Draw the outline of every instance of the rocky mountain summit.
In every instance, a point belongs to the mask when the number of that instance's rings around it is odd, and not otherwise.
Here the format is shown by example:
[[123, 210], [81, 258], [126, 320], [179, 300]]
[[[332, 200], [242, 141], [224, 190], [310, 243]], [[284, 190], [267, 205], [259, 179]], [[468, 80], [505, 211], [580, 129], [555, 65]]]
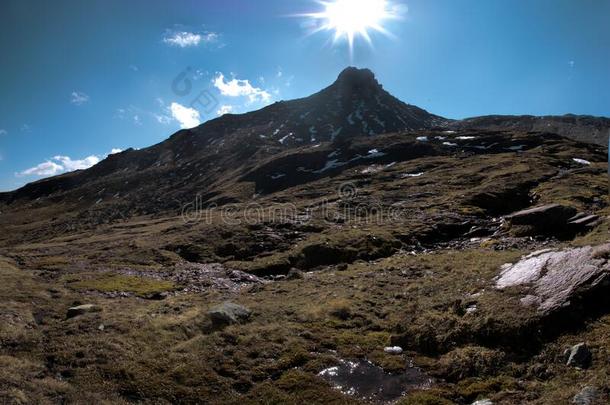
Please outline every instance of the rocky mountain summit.
[[491, 404], [608, 403], [610, 334], [607, 149], [595, 142], [603, 127], [590, 139], [580, 138], [597, 119], [572, 120], [569, 126], [522, 126], [520, 119], [451, 121], [397, 100], [384, 90], [369, 70], [347, 68], [331, 86], [307, 98], [277, 103], [249, 114], [224, 116], [176, 134], [155, 146], [112, 155], [94, 167], [35, 182], [0, 198], [0, 403], [308, 403]]

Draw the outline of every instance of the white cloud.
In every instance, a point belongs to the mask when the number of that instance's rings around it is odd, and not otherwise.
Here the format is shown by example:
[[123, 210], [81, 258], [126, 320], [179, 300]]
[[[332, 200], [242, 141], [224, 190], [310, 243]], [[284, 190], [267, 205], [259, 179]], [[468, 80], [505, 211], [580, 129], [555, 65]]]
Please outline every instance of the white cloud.
[[219, 90], [222, 95], [230, 97], [238, 97], [243, 96], [248, 97], [250, 103], [258, 101], [265, 102], [269, 102], [272, 96], [265, 90], [252, 86], [248, 80], [241, 80], [234, 78], [229, 81], [225, 81], [225, 76], [221, 73], [217, 73], [217, 75], [213, 82], [214, 86]]
[[233, 106], [231, 105], [222, 105], [217, 111], [217, 115], [220, 116], [225, 115], [223, 114], [231, 113], [233, 110]]
[[196, 127], [201, 123], [200, 119], [200, 115], [198, 111], [192, 108], [189, 108], [175, 102], [172, 102], [170, 109], [173, 118], [177, 120], [180, 124], [183, 129]]
[[84, 104], [88, 102], [90, 98], [88, 95], [82, 92], [77, 91], [73, 91], [71, 94], [71, 98], [70, 102], [75, 105], [79, 106]]
[[129, 65], [129, 69], [135, 72], [138, 72], [139, 70], [138, 66], [131, 64], [133, 65]]
[[136, 113], [133, 117], [133, 121], [135, 125], [140, 126], [142, 125], [142, 122], [139, 115], [137, 114]]
[[33, 167], [16, 174], [17, 177], [30, 176], [30, 175], [43, 176], [50, 176], [55, 175], [60, 173], [64, 170], [63, 166], [51, 161], [47, 161], [37, 165]]
[[181, 48], [192, 47], [200, 45], [201, 43], [208, 44], [217, 42], [219, 39], [219, 34], [212, 32], [205, 32], [199, 33], [184, 31], [174, 31], [168, 30], [163, 38], [163, 42], [171, 46], [177, 46]]
[[0, 136], [5, 135], [9, 134], [8, 133], [8, 131], [4, 129], [0, 129]]
[[57, 156], [53, 157], [53, 160], [60, 162], [63, 167], [65, 171], [70, 171], [86, 169], [100, 162], [99, 156], [92, 155], [80, 160], [73, 160], [67, 156]]
[[31, 127], [26, 123], [27, 124], [23, 124], [20, 129], [23, 132], [31, 132]]
[[113, 148], [109, 154], [105, 156], [90, 155], [82, 159], [78, 159], [74, 160], [68, 156], [58, 155], [35, 166], [21, 172], [15, 173], [16, 177], [35, 176], [52, 176], [71, 171], [88, 169], [101, 161], [101, 160], [109, 155], [122, 152], [122, 149], [117, 148]]

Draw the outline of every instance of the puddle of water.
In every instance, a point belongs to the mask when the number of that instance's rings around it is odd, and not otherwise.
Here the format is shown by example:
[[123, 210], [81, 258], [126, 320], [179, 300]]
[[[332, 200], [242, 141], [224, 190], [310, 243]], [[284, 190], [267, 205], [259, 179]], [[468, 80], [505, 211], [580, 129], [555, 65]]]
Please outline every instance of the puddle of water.
[[349, 361], [341, 359], [338, 365], [321, 371], [318, 375], [328, 381], [337, 389], [345, 394], [372, 401], [383, 402], [396, 400], [411, 390], [426, 388], [432, 384], [432, 380], [419, 369], [408, 366], [402, 374], [390, 374], [366, 360]]

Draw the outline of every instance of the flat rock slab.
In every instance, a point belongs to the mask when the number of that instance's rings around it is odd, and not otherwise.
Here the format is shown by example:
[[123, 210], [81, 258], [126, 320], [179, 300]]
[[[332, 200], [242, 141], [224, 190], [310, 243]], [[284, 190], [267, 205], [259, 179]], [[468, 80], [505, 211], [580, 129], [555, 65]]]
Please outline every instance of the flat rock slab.
[[589, 246], [562, 250], [541, 250], [525, 256], [516, 263], [503, 265], [499, 276], [496, 282], [496, 288], [501, 289], [518, 286], [525, 287], [526, 294], [521, 300], [522, 304], [529, 306], [535, 306], [540, 313], [549, 313], [569, 305], [572, 299], [580, 298], [598, 288], [610, 288], [610, 265], [607, 258], [610, 251], [610, 244], [596, 247]]
[[523, 236], [543, 234], [555, 234], [565, 232], [568, 225], [569, 220], [575, 216], [577, 212], [574, 208], [564, 206], [557, 204], [550, 204], [519, 211], [511, 214], [504, 217], [506, 226], [512, 234], [519, 236]]
[[506, 216], [505, 218], [515, 225], [525, 225], [549, 223], [550, 225], [554, 221], [560, 220], [566, 222], [577, 213], [576, 209], [556, 204], [549, 204], [542, 206], [536, 207], [516, 212]]

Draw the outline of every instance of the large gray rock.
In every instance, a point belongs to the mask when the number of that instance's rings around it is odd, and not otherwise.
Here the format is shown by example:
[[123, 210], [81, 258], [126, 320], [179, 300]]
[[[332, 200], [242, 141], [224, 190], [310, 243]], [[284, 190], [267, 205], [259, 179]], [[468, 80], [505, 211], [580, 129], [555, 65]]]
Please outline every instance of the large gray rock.
[[502, 266], [500, 275], [496, 281], [496, 288], [501, 289], [518, 286], [522, 287], [525, 292], [521, 302], [527, 306], [534, 306], [540, 313], [548, 313], [569, 306], [573, 299], [583, 299], [588, 295], [600, 289], [610, 289], [610, 265], [607, 258], [610, 253], [610, 245], [602, 245], [595, 248], [590, 246], [567, 249], [561, 251], [548, 249], [535, 252], [524, 257], [515, 264], [506, 264]]
[[585, 343], [580, 343], [575, 345], [569, 350], [569, 354], [568, 359], [566, 365], [584, 369], [589, 367], [591, 363], [592, 355], [589, 349]]
[[508, 229], [510, 233], [517, 236], [552, 235], [563, 237], [570, 237], [580, 232], [589, 231], [600, 223], [599, 216], [582, 212], [578, 213], [575, 208], [554, 204], [550, 204], [524, 210], [510, 214], [504, 217], [505, 222], [504, 227]]
[[93, 304], [84, 304], [86, 305], [81, 305], [69, 308], [66, 315], [68, 319], [72, 318], [89, 313], [101, 312], [102, 311], [101, 307], [98, 306]]
[[251, 315], [251, 311], [246, 307], [230, 302], [225, 302], [215, 307], [208, 311], [208, 314], [213, 324], [219, 326], [240, 323], [247, 321]]
[[592, 405], [601, 404], [602, 400], [600, 392], [596, 387], [586, 386], [577, 394], [573, 398], [572, 402], [577, 405]]
[[522, 236], [544, 234], [553, 234], [567, 232], [568, 223], [577, 213], [576, 209], [558, 204], [550, 204], [519, 211], [505, 216], [506, 225], [512, 233], [518, 236]]

